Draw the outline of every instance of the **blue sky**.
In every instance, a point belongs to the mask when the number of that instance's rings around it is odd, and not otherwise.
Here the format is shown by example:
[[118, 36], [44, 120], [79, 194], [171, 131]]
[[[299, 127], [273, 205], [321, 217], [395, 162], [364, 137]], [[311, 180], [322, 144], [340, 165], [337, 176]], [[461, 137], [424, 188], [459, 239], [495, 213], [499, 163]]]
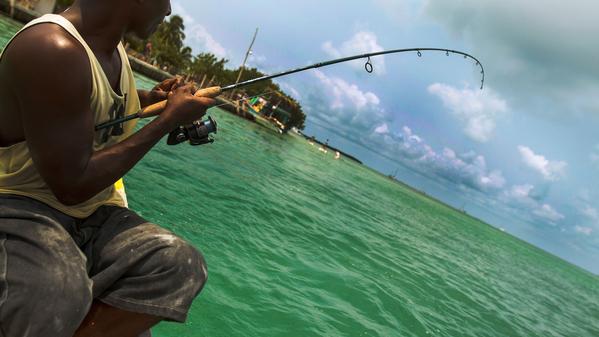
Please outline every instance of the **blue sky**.
[[260, 30], [248, 64], [268, 73], [338, 57], [385, 49], [427, 47], [458, 49], [473, 54], [484, 64], [487, 76], [484, 90], [479, 90], [480, 70], [471, 62], [457, 56], [426, 53], [420, 58], [415, 53], [373, 58], [375, 73], [369, 74], [363, 70], [363, 62], [349, 63], [282, 78], [277, 83], [299, 100], [307, 115], [306, 132], [354, 154], [368, 165], [386, 174], [396, 172], [399, 179], [544, 249], [599, 275], [599, 104], [599, 63], [595, 58], [599, 53], [599, 24], [594, 13], [599, 12], [599, 3], [591, 0], [558, 1], [478, 0], [401, 0], [257, 1], [223, 0], [219, 1], [173, 0], [173, 11], [186, 19], [187, 44], [197, 53], [207, 51], [230, 60], [230, 68], [240, 65], [256, 26]]

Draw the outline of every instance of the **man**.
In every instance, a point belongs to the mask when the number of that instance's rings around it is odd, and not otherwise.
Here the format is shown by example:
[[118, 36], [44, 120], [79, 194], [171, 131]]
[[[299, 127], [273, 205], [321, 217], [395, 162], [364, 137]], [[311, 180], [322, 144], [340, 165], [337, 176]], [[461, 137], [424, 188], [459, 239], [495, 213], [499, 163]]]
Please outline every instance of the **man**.
[[[204, 259], [198, 251], [168, 231], [146, 221], [125, 207], [113, 184], [129, 171], [162, 137], [180, 125], [185, 125], [201, 118], [214, 101], [211, 97], [194, 97], [190, 86], [180, 86], [174, 81], [165, 81], [151, 92], [136, 92], [134, 79], [121, 42], [125, 33], [132, 32], [142, 38], [148, 38], [171, 11], [169, 0], [79, 0], [63, 14], [45, 16], [29, 24], [9, 43], [0, 58], [0, 336], [4, 337], [139, 336], [161, 320], [184, 321], [191, 302], [204, 285], [207, 275]], [[169, 97], [167, 106], [158, 117], [135, 133], [131, 122], [96, 133], [93, 126]]]

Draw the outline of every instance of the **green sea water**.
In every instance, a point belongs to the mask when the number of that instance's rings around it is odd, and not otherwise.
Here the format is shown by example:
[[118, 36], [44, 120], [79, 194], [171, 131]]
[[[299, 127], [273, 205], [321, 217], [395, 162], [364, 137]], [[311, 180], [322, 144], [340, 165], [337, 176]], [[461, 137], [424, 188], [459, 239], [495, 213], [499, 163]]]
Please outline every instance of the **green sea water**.
[[[162, 142], [125, 177], [131, 207], [148, 219], [163, 225], [190, 241], [204, 253], [209, 266], [209, 281], [193, 306], [186, 324], [163, 323], [153, 330], [156, 337], [373, 336], [426, 336], [599, 337], [599, 279], [591, 274], [466, 215], [428, 198], [365, 167], [346, 159], [335, 160], [332, 153], [324, 153], [297, 136], [282, 136], [217, 109], [209, 113], [218, 120], [219, 130], [214, 144], [198, 147], [183, 145], [171, 148]], [[19, 26], [0, 18], [0, 50]], [[138, 86], [148, 88], [154, 83], [139, 75]]]

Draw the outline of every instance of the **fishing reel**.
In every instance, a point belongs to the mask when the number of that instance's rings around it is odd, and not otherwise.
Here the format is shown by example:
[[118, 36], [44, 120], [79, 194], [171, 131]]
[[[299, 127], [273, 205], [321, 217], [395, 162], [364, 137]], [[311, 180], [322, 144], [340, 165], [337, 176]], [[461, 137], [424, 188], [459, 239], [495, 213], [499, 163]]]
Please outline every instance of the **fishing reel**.
[[194, 146], [206, 144], [214, 142], [214, 138], [210, 137], [211, 133], [217, 134], [217, 122], [209, 115], [208, 120], [202, 121], [196, 121], [189, 125], [185, 126], [180, 126], [169, 134], [167, 141], [167, 145], [177, 145], [186, 141], [189, 141], [190, 145]]

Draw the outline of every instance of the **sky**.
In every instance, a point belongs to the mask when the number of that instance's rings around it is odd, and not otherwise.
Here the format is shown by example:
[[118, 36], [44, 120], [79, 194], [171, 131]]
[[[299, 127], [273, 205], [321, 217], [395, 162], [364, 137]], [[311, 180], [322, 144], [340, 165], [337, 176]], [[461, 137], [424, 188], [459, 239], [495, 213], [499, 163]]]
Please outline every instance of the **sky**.
[[287, 2], [268, 0], [172, 0], [173, 13], [183, 16], [186, 26], [186, 42], [196, 53], [210, 52], [229, 60], [228, 67], [240, 66], [256, 27], [260, 30], [247, 64], [267, 74], [344, 56], [390, 49], [435, 47], [461, 50], [478, 58], [485, 67], [485, 87], [480, 91], [481, 71], [473, 62], [460, 56], [429, 52], [391, 55], [371, 59], [375, 70], [371, 75], [364, 70], [364, 61], [356, 61], [281, 78], [275, 82], [300, 102], [307, 116], [305, 133], [323, 140], [357, 157], [367, 165], [385, 174], [394, 174], [398, 179], [507, 232], [599, 275], [599, 119], [599, 45], [596, 41], [599, 34], [599, 2], [592, 0], [451, 0], [310, 0]]

